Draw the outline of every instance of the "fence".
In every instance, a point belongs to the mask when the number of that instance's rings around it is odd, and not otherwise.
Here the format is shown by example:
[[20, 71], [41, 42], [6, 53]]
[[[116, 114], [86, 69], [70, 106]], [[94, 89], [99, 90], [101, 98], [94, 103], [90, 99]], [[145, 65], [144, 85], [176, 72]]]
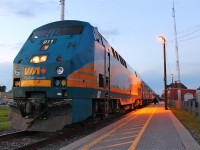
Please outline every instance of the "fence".
[[179, 109], [185, 110], [185, 111], [189, 112], [200, 119], [200, 102], [187, 101], [173, 100], [169, 100], [169, 103], [173, 105], [175, 107]]

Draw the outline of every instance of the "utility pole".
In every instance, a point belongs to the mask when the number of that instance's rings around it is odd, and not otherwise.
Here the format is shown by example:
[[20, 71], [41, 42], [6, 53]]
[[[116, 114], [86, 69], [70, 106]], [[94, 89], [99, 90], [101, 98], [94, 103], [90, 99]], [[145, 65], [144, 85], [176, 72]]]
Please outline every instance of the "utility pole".
[[159, 38], [162, 42], [163, 48], [164, 64], [164, 98], [165, 106], [165, 110], [168, 110], [168, 106], [167, 101], [168, 100], [167, 93], [167, 75], [166, 71], [167, 73], [166, 68], [166, 41], [164, 37], [163, 36], [159, 36]]
[[172, 85], [173, 83], [173, 74], [171, 74], [172, 78]]

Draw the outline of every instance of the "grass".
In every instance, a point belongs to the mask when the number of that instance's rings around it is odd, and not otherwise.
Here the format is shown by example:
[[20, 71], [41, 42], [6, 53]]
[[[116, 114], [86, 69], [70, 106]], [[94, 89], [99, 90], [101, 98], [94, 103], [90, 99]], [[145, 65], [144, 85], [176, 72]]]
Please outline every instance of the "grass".
[[1, 105], [0, 106], [0, 131], [10, 129], [11, 127], [9, 120], [9, 110], [10, 112], [9, 106]]
[[170, 106], [170, 109], [177, 118], [185, 127], [191, 134], [200, 145], [200, 119], [199, 119], [190, 113], [182, 110], [180, 109], [178, 109], [172, 106]]

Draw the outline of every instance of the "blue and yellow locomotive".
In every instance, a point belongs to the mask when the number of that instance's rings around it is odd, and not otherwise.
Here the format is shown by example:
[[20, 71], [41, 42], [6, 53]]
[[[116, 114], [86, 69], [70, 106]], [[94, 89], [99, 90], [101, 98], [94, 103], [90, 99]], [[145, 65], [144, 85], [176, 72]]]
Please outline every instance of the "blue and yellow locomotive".
[[105, 116], [113, 112], [123, 111], [127, 109], [133, 109], [150, 101], [154, 96], [154, 92], [138, 75], [106, 40], [98, 31], [97, 29], [86, 22], [70, 20], [50, 23], [42, 26], [34, 30], [23, 46], [14, 60], [13, 77], [13, 97], [14, 101], [10, 104], [11, 110], [11, 123], [14, 128], [23, 130], [38, 131], [52, 131], [61, 130], [65, 125], [83, 121], [89, 117], [94, 117], [100, 115]]

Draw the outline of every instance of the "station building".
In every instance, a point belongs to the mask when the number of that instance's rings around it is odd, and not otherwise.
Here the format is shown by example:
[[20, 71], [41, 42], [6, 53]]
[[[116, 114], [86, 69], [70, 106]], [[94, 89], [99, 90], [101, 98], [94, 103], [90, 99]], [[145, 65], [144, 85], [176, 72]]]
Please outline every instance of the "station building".
[[167, 85], [167, 93], [168, 99], [172, 100], [176, 100], [187, 101], [195, 98], [196, 96], [196, 90], [192, 89], [187, 89], [187, 88], [184, 84], [180, 83], [177, 83], [175, 80], [175, 83], [171, 83], [170, 85]]

